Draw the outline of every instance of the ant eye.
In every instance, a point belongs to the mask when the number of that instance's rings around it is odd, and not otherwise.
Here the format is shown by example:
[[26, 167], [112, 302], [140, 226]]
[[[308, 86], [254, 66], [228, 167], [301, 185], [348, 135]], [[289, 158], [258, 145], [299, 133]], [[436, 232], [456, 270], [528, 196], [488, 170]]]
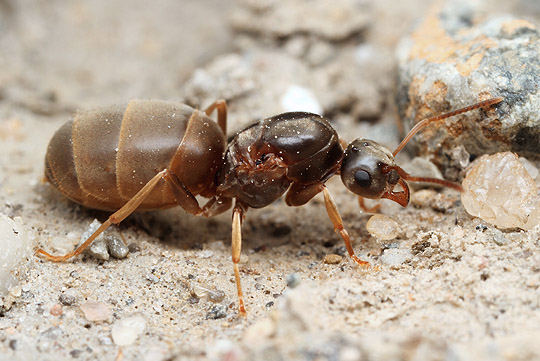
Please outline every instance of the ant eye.
[[368, 172], [364, 170], [359, 170], [355, 173], [354, 177], [357, 184], [362, 187], [369, 187], [371, 184], [371, 178]]

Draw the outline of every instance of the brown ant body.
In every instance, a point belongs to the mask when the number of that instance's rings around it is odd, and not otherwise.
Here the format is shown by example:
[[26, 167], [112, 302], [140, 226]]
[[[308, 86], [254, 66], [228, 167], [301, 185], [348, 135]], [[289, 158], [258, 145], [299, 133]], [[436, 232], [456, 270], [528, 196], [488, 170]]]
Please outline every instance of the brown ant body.
[[[230, 144], [226, 143], [226, 103], [218, 100], [203, 112], [182, 104], [157, 101], [134, 100], [124, 107], [119, 106], [77, 113], [73, 120], [63, 125], [51, 139], [45, 160], [45, 172], [47, 180], [68, 198], [89, 208], [116, 211], [87, 240], [73, 251], [63, 256], [53, 256], [41, 249], [37, 253], [52, 261], [64, 261], [81, 253], [100, 234], [112, 224], [118, 224], [133, 212], [161, 209], [178, 205], [191, 214], [209, 217], [222, 213], [234, 205], [232, 219], [232, 258], [239, 299], [239, 313], [246, 315], [238, 267], [241, 250], [241, 226], [248, 209], [265, 207], [286, 193], [285, 200], [288, 206], [303, 206], [318, 193], [323, 192], [326, 208], [335, 230], [342, 236], [351, 259], [363, 266], [370, 266], [355, 255], [351, 242], [335, 203], [325, 185], [326, 180], [339, 173], [345, 186], [358, 196], [362, 206], [362, 197], [373, 199], [387, 198], [405, 206], [409, 203], [409, 191], [406, 181], [431, 182], [461, 190], [460, 184], [438, 179], [412, 177], [394, 163], [394, 157], [415, 133], [429, 123], [478, 108], [484, 108], [500, 102], [503, 98], [493, 98], [461, 109], [419, 122], [393, 153], [377, 143], [366, 139], [355, 139], [344, 151], [337, 133], [325, 118], [319, 115], [301, 112], [286, 113], [261, 120], [238, 132]], [[204, 206], [199, 205], [196, 195], [210, 198]], [[217, 109], [217, 123], [208, 117]], [[399, 183], [401, 190], [393, 190]]]

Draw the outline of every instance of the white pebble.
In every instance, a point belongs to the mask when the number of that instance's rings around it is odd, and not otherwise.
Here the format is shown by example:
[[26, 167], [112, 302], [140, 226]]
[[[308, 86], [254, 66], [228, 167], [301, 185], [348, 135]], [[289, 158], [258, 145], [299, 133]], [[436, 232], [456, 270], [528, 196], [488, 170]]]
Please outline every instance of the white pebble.
[[399, 249], [394, 248], [390, 249], [386, 249], [380, 257], [380, 261], [385, 264], [389, 266], [398, 266], [402, 264], [412, 257], [412, 255], [409, 249]]
[[122, 319], [118, 321], [113, 325], [112, 330], [112, 337], [115, 344], [119, 346], [127, 346], [132, 344], [139, 336], [144, 330], [146, 326], [146, 320], [142, 314], [137, 313]]
[[294, 111], [302, 111], [320, 114], [322, 113], [322, 108], [312, 91], [306, 88], [300, 86], [294, 85], [290, 85], [281, 99], [281, 103], [282, 107], [285, 112]]
[[371, 217], [367, 222], [366, 227], [369, 233], [376, 238], [383, 241], [386, 241], [394, 239], [398, 236], [400, 224], [386, 215], [378, 214]]
[[98, 301], [89, 301], [80, 305], [80, 309], [83, 311], [85, 318], [89, 321], [97, 322], [104, 321], [108, 321], [111, 315], [111, 311], [108, 305], [102, 302]]
[[20, 271], [20, 267], [24, 264], [26, 259], [32, 254], [32, 243], [23, 225], [22, 218], [17, 217], [13, 220], [0, 212], [0, 246], [2, 250], [0, 253], [0, 296], [5, 296], [10, 288], [14, 287], [18, 284], [17, 275]]
[[500, 228], [513, 228], [532, 229], [540, 223], [540, 200], [537, 187], [533, 179], [519, 160], [516, 154], [508, 152], [485, 155], [476, 160], [468, 171], [463, 183], [464, 192], [461, 197], [464, 206], [468, 213], [494, 225]]

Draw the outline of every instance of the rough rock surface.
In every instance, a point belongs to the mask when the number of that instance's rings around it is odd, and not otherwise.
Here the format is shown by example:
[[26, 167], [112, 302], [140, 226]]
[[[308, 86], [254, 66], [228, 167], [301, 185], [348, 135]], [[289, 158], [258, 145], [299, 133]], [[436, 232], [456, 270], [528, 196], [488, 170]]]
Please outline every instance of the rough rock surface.
[[462, 177], [463, 166], [453, 161], [452, 153], [457, 146], [472, 159], [480, 154], [504, 151], [512, 151], [532, 159], [540, 159], [540, 115], [538, 111], [540, 72], [540, 36], [537, 26], [532, 22], [508, 15], [487, 16], [481, 2], [474, 3], [458, 1], [445, 3], [442, 7], [436, 6], [409, 37], [402, 41], [398, 52], [399, 62], [398, 89], [396, 98], [400, 114], [408, 129], [416, 122], [422, 119], [484, 100], [491, 97], [502, 96], [505, 101], [492, 110], [475, 111], [444, 121], [421, 132], [414, 140], [420, 153], [429, 155], [436, 164], [445, 169], [445, 176], [455, 179]]

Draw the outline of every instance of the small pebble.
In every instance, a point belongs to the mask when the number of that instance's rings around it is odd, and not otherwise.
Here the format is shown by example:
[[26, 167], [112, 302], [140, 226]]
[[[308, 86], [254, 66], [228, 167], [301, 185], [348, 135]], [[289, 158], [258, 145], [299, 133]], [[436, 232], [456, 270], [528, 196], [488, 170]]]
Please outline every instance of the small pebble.
[[112, 256], [118, 259], [122, 259], [126, 257], [129, 252], [129, 248], [125, 244], [122, 239], [121, 239], [117, 237], [107, 237], [107, 247], [110, 254]]
[[411, 252], [407, 249], [391, 249], [386, 249], [380, 257], [381, 262], [387, 265], [392, 266], [397, 266], [405, 262], [406, 260], [411, 258]]
[[[103, 237], [103, 234], [100, 234], [85, 251], [86, 254], [88, 254], [97, 259], [105, 261], [109, 259], [109, 255], [106, 244]], [[82, 244], [84, 242], [101, 226], [101, 222], [96, 219], [94, 219], [85, 232], [81, 236], [79, 240], [78, 244]]]
[[140, 251], [140, 247], [137, 243], [133, 242], [129, 244], [128, 247], [129, 252], [133, 253], [138, 252]]
[[110, 320], [109, 319], [111, 315], [111, 311], [108, 305], [102, 302], [98, 301], [88, 301], [80, 305], [80, 309], [83, 311], [85, 318], [89, 321], [97, 322]]
[[422, 189], [413, 193], [411, 199], [411, 203], [414, 207], [421, 208], [425, 208], [430, 206], [433, 200], [437, 193], [434, 190], [430, 189]]
[[99, 239], [94, 240], [90, 246], [89, 246], [85, 252], [86, 253], [99, 260], [107, 261], [110, 257], [108, 250], [107, 244], [105, 240], [101, 238], [97, 238]]
[[301, 280], [301, 278], [298, 274], [294, 273], [290, 274], [289, 273], [286, 277], [286, 281], [287, 287], [291, 288], [295, 288], [296, 287], [300, 284]]
[[433, 199], [431, 203], [431, 208], [436, 211], [441, 212], [447, 212], [453, 205], [453, 200], [449, 197], [441, 193], [437, 193]]
[[343, 257], [339, 255], [335, 254], [329, 254], [327, 255], [326, 255], [323, 261], [326, 264], [338, 264], [342, 261]]
[[112, 343], [111, 337], [102, 335], [98, 337], [98, 340], [101, 345], [111, 345]]
[[207, 297], [210, 302], [214, 303], [218, 303], [222, 301], [225, 297], [225, 292], [221, 290], [211, 290], [207, 293]]
[[56, 304], [52, 306], [49, 312], [50, 314], [54, 316], [58, 316], [62, 315], [63, 311], [62, 306], [60, 304]]
[[61, 328], [57, 326], [53, 326], [42, 332], [41, 335], [42, 336], [48, 339], [55, 340], [64, 335], [64, 331]]
[[157, 276], [151, 273], [146, 276], [146, 278], [147, 280], [153, 283], [158, 283], [160, 280]]
[[303, 111], [318, 114], [322, 114], [322, 108], [315, 96], [311, 90], [300, 86], [294, 85], [290, 85], [285, 93], [281, 99], [281, 104], [283, 111]]
[[398, 222], [387, 216], [380, 214], [376, 214], [369, 219], [366, 225], [366, 227], [369, 233], [376, 238], [383, 241], [394, 240], [399, 234], [399, 230], [400, 226]]
[[227, 315], [227, 307], [221, 304], [217, 304], [212, 306], [209, 312], [207, 313], [206, 317], [207, 321], [209, 319], [216, 319], [225, 318]]
[[73, 305], [76, 301], [76, 297], [72, 295], [64, 293], [62, 293], [59, 297], [59, 301], [62, 305], [69, 306]]
[[203, 251], [199, 252], [199, 257], [206, 259], [211, 258], [214, 254], [214, 252], [210, 250], [201, 250]]
[[79, 349], [75, 349], [71, 351], [70, 350], [70, 355], [74, 358], [78, 358], [83, 352], [84, 351]]
[[504, 233], [499, 230], [495, 228], [494, 228], [490, 230], [492, 232], [494, 241], [497, 245], [501, 246], [505, 245], [508, 241], [505, 236]]
[[132, 344], [139, 336], [144, 330], [146, 326], [146, 320], [142, 314], [138, 313], [122, 319], [116, 322], [115, 323], [112, 328], [112, 337], [115, 344], [119, 346], [127, 346]]

